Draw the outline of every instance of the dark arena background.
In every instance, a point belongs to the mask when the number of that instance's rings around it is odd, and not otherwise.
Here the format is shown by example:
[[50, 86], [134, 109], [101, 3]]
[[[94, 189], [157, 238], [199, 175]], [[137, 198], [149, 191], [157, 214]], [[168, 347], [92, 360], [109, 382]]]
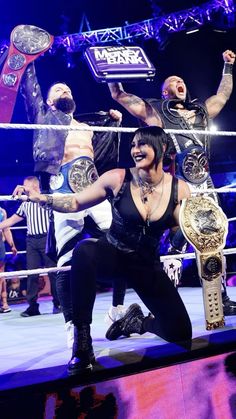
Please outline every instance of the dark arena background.
[[[210, 331], [205, 331], [202, 291], [198, 277], [195, 259], [185, 260], [179, 291], [191, 318], [194, 332], [192, 350], [187, 352], [150, 334], [110, 342], [105, 339], [106, 326], [103, 319], [111, 303], [111, 290], [99, 289], [95, 307], [92, 333], [97, 361], [94, 371], [89, 376], [67, 377], [66, 366], [71, 352], [67, 349], [62, 313], [52, 317], [47, 276], [43, 277], [40, 304], [43, 315], [26, 319], [19, 316], [26, 306], [25, 297], [26, 278], [19, 279], [17, 275], [12, 280], [8, 279], [8, 298], [12, 313], [0, 314], [1, 339], [0, 348], [0, 419], [37, 418], [106, 418], [135, 419], [139, 418], [172, 419], [222, 419], [236, 418], [236, 316], [226, 316], [226, 327]], [[1, 9], [0, 22], [0, 66], [9, 45], [10, 34], [14, 27], [21, 24], [35, 25], [46, 30], [56, 38], [52, 48], [36, 61], [37, 75], [45, 97], [49, 85], [56, 81], [64, 81], [70, 86], [77, 106], [76, 114], [106, 111], [111, 108], [123, 111], [123, 127], [138, 127], [138, 121], [112, 100], [106, 83], [98, 83], [93, 77], [84, 56], [85, 49], [92, 45], [141, 46], [157, 70], [153, 81], [137, 81], [124, 84], [126, 90], [143, 98], [160, 97], [161, 84], [166, 77], [175, 74], [183, 78], [192, 98], [204, 100], [216, 93], [222, 75], [223, 63], [222, 53], [227, 49], [236, 50], [236, 3], [231, 0], [194, 1], [132, 0], [113, 2], [106, 0], [75, 0], [7, 1], [0, 0]], [[24, 177], [33, 175], [32, 140], [32, 130], [0, 129], [1, 153], [0, 176], [0, 195], [10, 195], [17, 184], [21, 184]], [[236, 185], [236, 153], [235, 136], [213, 135], [210, 139], [210, 169], [216, 187]], [[236, 88], [222, 111], [213, 122], [212, 130], [236, 132]], [[236, 248], [236, 193], [223, 193], [220, 198], [225, 215], [230, 219], [226, 248]], [[15, 258], [9, 253], [7, 257], [6, 271], [17, 271], [25, 268], [25, 230], [23, 222], [20, 229], [12, 230], [19, 253]], [[236, 254], [226, 256], [228, 293], [232, 300], [236, 301]], [[121, 133], [118, 166], [127, 168], [130, 164], [128, 142], [130, 135]], [[11, 123], [27, 123], [23, 101], [19, 93]], [[8, 217], [14, 213], [19, 204], [13, 201], [1, 202], [1, 207], [6, 209]], [[130, 288], [127, 293], [125, 304], [140, 301]], [[164, 238], [162, 253], [167, 252]]]

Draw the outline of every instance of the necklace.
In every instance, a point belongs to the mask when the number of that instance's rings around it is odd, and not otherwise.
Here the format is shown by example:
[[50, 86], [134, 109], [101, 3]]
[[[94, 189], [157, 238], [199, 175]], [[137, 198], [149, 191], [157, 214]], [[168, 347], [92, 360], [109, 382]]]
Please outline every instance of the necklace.
[[[150, 182], [145, 181], [140, 177], [138, 177], [138, 185], [140, 189], [140, 192], [141, 200], [144, 204], [146, 203], [148, 199], [147, 195], [149, 195], [156, 191], [156, 189], [161, 182], [163, 182], [164, 176], [164, 171], [158, 183], [154, 184], [148, 183]], [[163, 185], [162, 186], [163, 188]]]
[[179, 116], [183, 118], [188, 121], [192, 119], [192, 118], [196, 116], [195, 112], [194, 110], [190, 110], [182, 108], [177, 108], [176, 110]]
[[[164, 189], [164, 171], [162, 175], [162, 176], [158, 183], [154, 185], [149, 184], [148, 182], [144, 182], [143, 180], [139, 178], [139, 183], [141, 199], [144, 205], [146, 206], [147, 210], [146, 224], [149, 228], [150, 223], [150, 219], [152, 215], [158, 208], [162, 200], [163, 193]], [[148, 197], [145, 195], [151, 194], [154, 192], [159, 184], [161, 184], [161, 192], [160, 197], [157, 203], [154, 207], [155, 208], [150, 208], [148, 205]]]

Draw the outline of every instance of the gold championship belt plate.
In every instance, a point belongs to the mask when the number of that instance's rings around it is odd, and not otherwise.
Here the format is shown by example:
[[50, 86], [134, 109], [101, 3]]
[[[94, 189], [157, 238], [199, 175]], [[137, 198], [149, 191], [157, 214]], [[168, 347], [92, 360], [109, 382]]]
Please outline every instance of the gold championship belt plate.
[[209, 330], [225, 326], [223, 311], [221, 285], [222, 277], [225, 271], [225, 266], [223, 254], [223, 248], [224, 248], [228, 231], [228, 221], [226, 216], [220, 207], [212, 198], [203, 196], [197, 196], [183, 200], [180, 211], [180, 226], [185, 237], [195, 250], [199, 277], [202, 281], [203, 299], [206, 323], [206, 329]]

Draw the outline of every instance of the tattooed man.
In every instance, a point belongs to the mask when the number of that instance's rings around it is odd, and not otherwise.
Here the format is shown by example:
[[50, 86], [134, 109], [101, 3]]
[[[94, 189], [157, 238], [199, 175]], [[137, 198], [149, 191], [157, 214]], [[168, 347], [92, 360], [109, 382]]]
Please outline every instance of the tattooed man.
[[[121, 83], [109, 83], [109, 88], [113, 99], [125, 108], [131, 114], [147, 125], [157, 125], [163, 128], [185, 130], [185, 132], [180, 134], [169, 134], [169, 144], [166, 151], [166, 157], [164, 163], [171, 168], [172, 173], [186, 181], [192, 191], [201, 191], [214, 186], [209, 173], [209, 163], [208, 136], [187, 131], [194, 130], [204, 130], [209, 128], [209, 121], [217, 116], [223, 108], [230, 97], [233, 86], [233, 65], [235, 61], [235, 53], [230, 50], [226, 50], [223, 54], [223, 58], [224, 64], [222, 78], [216, 93], [210, 97], [203, 103], [197, 100], [191, 100], [185, 82], [181, 77], [174, 75], [167, 78], [162, 85], [162, 99], [151, 98], [147, 99], [140, 98], [135, 95], [125, 92]], [[236, 314], [236, 303], [230, 301], [226, 293], [225, 285], [223, 282], [223, 292], [224, 314], [229, 315]], [[172, 249], [181, 251], [186, 241], [178, 228], [171, 238]], [[215, 193], [213, 199], [219, 200]]]

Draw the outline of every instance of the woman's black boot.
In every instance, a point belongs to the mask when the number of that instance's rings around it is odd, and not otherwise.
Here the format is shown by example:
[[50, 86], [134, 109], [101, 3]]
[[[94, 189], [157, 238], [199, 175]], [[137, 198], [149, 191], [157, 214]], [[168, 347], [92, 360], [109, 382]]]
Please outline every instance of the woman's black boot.
[[92, 345], [92, 339], [90, 333], [90, 324], [83, 324], [79, 326], [74, 326], [74, 341], [72, 353], [72, 357], [68, 364], [68, 375], [74, 375], [79, 374], [87, 371], [91, 371], [95, 362], [95, 358]]
[[143, 334], [145, 332], [143, 328], [143, 322], [145, 318], [141, 308], [138, 304], [134, 303], [134, 304], [130, 305], [127, 310], [123, 318], [114, 322], [106, 332], [106, 338], [109, 340], [115, 340], [122, 336], [129, 337], [133, 333]]

